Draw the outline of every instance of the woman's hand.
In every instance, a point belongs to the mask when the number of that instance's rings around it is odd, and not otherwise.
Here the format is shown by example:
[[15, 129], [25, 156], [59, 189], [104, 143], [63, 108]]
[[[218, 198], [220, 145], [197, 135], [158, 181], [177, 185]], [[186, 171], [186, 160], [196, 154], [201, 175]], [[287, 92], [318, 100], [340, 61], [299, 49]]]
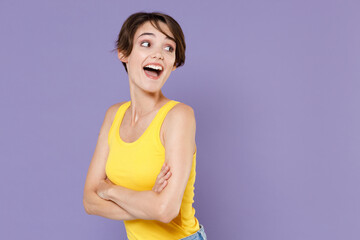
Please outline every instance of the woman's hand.
[[155, 192], [160, 193], [166, 186], [171, 175], [170, 167], [166, 165], [166, 163], [165, 162], [160, 172], [157, 177], [154, 187], [151, 189]]
[[113, 184], [108, 178], [101, 180], [97, 187], [97, 191], [96, 191], [99, 196], [100, 197], [105, 200], [110, 200], [108, 196], [108, 191]]

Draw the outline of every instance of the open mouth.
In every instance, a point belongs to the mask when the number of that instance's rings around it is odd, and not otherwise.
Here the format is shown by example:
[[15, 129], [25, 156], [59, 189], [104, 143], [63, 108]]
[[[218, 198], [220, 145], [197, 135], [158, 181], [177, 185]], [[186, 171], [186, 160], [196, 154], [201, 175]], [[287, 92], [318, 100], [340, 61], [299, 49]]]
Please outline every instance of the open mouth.
[[160, 76], [163, 70], [161, 66], [152, 65], [148, 65], [143, 68], [145, 72], [146, 75], [151, 78], [156, 79]]

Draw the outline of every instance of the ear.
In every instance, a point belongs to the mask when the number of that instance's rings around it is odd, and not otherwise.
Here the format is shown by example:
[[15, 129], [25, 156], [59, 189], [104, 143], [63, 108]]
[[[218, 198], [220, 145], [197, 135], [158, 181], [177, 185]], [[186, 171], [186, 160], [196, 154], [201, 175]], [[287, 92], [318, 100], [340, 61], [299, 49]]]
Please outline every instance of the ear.
[[124, 56], [124, 55], [119, 49], [118, 51], [118, 56], [119, 60], [125, 63], [129, 62], [128, 61], [128, 58]]
[[176, 68], [177, 68], [175, 64], [172, 69], [173, 72]]

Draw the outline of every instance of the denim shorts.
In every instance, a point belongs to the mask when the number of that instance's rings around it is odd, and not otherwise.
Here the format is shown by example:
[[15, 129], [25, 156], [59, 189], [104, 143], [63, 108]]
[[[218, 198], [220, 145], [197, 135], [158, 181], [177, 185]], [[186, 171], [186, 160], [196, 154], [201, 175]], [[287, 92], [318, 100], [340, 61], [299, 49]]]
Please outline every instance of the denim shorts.
[[203, 225], [199, 224], [200, 225], [200, 229], [195, 233], [187, 237], [180, 239], [181, 240], [207, 240], [207, 237], [205, 232], [204, 227]]

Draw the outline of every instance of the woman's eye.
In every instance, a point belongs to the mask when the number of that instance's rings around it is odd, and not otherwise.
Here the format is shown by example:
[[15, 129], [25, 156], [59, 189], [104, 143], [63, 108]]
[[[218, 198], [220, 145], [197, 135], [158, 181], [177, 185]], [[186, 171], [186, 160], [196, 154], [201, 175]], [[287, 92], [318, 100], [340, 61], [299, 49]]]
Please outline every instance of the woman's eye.
[[141, 46], [148, 47], [150, 46], [150, 43], [148, 42], [143, 42], [142, 41]]
[[173, 52], [174, 50], [174, 48], [170, 46], [167, 46], [165, 49], [170, 52]]

